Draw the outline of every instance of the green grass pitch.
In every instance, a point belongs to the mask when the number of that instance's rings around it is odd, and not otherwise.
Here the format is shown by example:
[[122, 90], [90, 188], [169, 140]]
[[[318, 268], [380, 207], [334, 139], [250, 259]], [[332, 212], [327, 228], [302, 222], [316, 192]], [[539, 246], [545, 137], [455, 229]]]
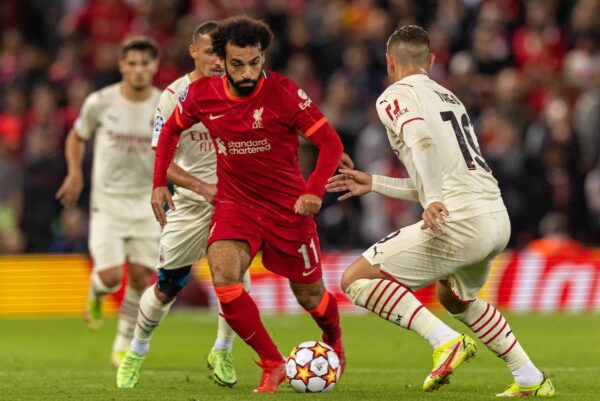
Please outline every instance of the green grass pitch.
[[[416, 335], [370, 315], [342, 315], [348, 364], [346, 373], [332, 393], [316, 395], [296, 393], [285, 383], [275, 396], [250, 394], [260, 379], [260, 371], [250, 359], [254, 356], [249, 347], [236, 339], [234, 352], [239, 381], [233, 389], [219, 387], [206, 378], [205, 357], [214, 339], [216, 328], [216, 315], [206, 312], [174, 311], [157, 330], [138, 385], [135, 389], [119, 390], [115, 384], [115, 370], [108, 363], [116, 319], [108, 319], [100, 332], [89, 332], [78, 319], [0, 320], [0, 400], [162, 400], [192, 401], [199, 400], [254, 400], [258, 397], [281, 400], [299, 400], [306, 397], [330, 400], [490, 400], [511, 382], [511, 377], [503, 362], [490, 353], [480, 342], [477, 358], [459, 369], [451, 378], [452, 384], [432, 394], [422, 393], [421, 386], [431, 364], [431, 352], [427, 344]], [[600, 400], [600, 315], [545, 314], [541, 315], [509, 315], [508, 319], [514, 331], [536, 364], [550, 375], [558, 391], [557, 400]], [[307, 314], [290, 316], [265, 316], [264, 321], [282, 352], [287, 353], [299, 342], [318, 338], [319, 332]], [[461, 324], [441, 314], [456, 329], [463, 330]]]

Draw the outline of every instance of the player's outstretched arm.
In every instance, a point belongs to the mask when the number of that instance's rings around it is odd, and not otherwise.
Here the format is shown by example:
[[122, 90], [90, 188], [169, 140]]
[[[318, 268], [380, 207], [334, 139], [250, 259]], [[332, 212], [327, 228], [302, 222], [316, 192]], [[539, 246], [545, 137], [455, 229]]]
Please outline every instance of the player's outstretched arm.
[[398, 199], [415, 202], [419, 202], [419, 194], [414, 182], [411, 178], [396, 178], [379, 175], [373, 175], [372, 191], [387, 196]]
[[326, 188], [327, 192], [334, 193], [347, 191], [347, 193], [339, 197], [337, 201], [342, 201], [350, 198], [359, 196], [368, 193], [372, 191], [372, 176], [365, 172], [349, 169], [341, 168], [339, 174], [330, 178], [329, 179]]
[[173, 162], [172, 161], [167, 171], [167, 179], [172, 183], [180, 187], [182, 187], [194, 192], [204, 197], [208, 203], [212, 203], [214, 197], [216, 193], [216, 184], [211, 184], [203, 181], [195, 177]]
[[84, 181], [82, 167], [82, 163], [85, 145], [84, 140], [79, 137], [74, 127], [69, 133], [65, 145], [65, 152], [68, 169], [68, 173], [55, 196], [61, 203], [65, 207], [70, 207], [76, 204], [82, 191], [84, 185]]

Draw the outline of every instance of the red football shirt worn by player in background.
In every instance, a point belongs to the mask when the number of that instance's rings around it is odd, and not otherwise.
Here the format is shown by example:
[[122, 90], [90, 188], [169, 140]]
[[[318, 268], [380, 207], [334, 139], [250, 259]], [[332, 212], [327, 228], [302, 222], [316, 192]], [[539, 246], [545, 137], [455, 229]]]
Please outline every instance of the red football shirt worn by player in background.
[[[211, 134], [217, 154], [217, 194], [214, 201], [215, 205], [231, 203], [248, 208], [252, 212], [275, 221], [280, 225], [293, 225], [306, 218], [294, 213], [294, 205], [299, 196], [308, 193], [322, 198], [327, 179], [335, 172], [343, 150], [339, 137], [306, 93], [288, 78], [270, 71], [263, 71], [253, 93], [245, 97], [237, 97], [232, 94], [226, 77], [207, 77], [194, 82], [181, 94], [179, 104], [163, 128], [156, 153], [154, 187], [166, 186], [166, 172], [175, 152], [180, 132], [200, 121], [207, 127]], [[305, 182], [299, 168], [297, 152], [299, 130], [320, 150], [317, 165], [309, 180]]]

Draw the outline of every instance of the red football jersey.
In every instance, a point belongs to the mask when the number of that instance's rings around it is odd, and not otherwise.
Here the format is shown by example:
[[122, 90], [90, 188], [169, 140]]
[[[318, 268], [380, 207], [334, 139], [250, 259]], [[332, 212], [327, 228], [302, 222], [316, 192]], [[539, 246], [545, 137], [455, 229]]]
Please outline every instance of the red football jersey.
[[263, 71], [254, 92], [246, 97], [236, 97], [230, 91], [226, 76], [198, 79], [182, 92], [178, 107], [174, 112], [175, 120], [182, 130], [200, 121], [209, 129], [217, 154], [217, 193], [215, 203], [230, 202], [244, 205], [261, 214], [271, 214], [279, 218], [281, 223], [298, 221], [302, 217], [294, 213], [294, 205], [299, 196], [308, 192], [322, 197], [322, 193], [307, 188], [298, 163], [298, 131], [302, 131], [308, 138], [327, 122], [325, 118], [304, 91], [288, 78], [270, 71]]

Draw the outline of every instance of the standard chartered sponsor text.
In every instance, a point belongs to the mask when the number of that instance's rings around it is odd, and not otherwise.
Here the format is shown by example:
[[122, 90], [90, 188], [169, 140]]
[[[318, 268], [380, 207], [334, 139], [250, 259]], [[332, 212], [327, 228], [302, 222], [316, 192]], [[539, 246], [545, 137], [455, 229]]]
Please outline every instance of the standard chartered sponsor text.
[[266, 138], [262, 140], [235, 141], [228, 141], [227, 143], [228, 153], [232, 155], [238, 155], [251, 154], [263, 152], [271, 150], [271, 145]]

